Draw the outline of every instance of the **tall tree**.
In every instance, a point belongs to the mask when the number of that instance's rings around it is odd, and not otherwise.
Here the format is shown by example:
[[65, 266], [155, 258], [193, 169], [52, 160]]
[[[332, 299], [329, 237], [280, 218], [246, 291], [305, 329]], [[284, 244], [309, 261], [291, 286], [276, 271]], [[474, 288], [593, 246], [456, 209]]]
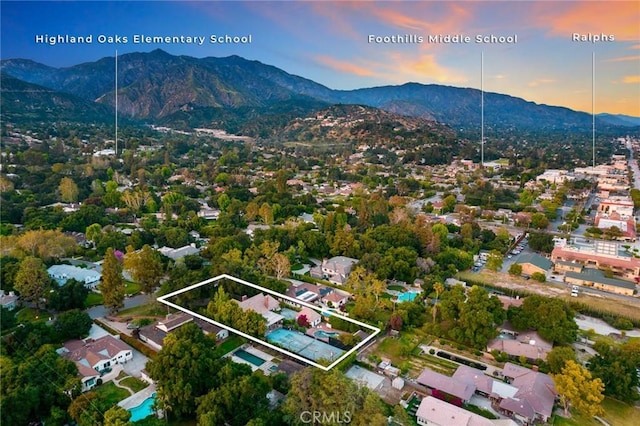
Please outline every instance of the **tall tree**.
[[20, 266], [15, 278], [15, 289], [19, 292], [22, 299], [34, 303], [36, 311], [39, 311], [41, 300], [48, 292], [51, 280], [48, 274], [44, 264], [39, 258], [28, 256], [21, 261]]
[[590, 364], [589, 369], [594, 377], [601, 379], [605, 387], [604, 394], [623, 401], [631, 403], [639, 398], [637, 387], [639, 382], [637, 369], [639, 364], [636, 359], [627, 352], [619, 348], [610, 346], [603, 342], [598, 342], [593, 346], [599, 353], [590, 359]]
[[592, 416], [602, 415], [604, 411], [600, 404], [604, 398], [603, 392], [604, 386], [601, 380], [597, 378], [593, 379], [590, 372], [585, 368], [574, 361], [568, 360], [560, 373], [552, 376], [562, 405], [564, 409], [565, 415], [569, 415], [569, 407], [573, 407], [577, 411]]
[[133, 280], [141, 284], [142, 290], [147, 294], [153, 294], [155, 290], [159, 285], [164, 272], [163, 265], [159, 253], [148, 245], [144, 245], [140, 251], [134, 251], [132, 246], [127, 246], [127, 252], [124, 258], [124, 269], [129, 271]]
[[122, 265], [115, 255], [113, 248], [108, 248], [105, 255], [102, 271], [102, 281], [98, 287], [103, 296], [104, 301], [104, 305], [110, 312], [115, 313], [124, 306], [124, 292], [125, 287], [122, 275]]
[[[318, 412], [340, 416], [342, 422], [357, 425], [387, 425], [387, 419], [384, 414], [383, 405], [378, 396], [372, 393], [365, 387], [360, 387], [335, 369], [328, 372], [317, 369], [307, 368], [293, 375], [291, 382], [291, 389], [282, 408], [286, 421], [292, 425], [304, 425], [306, 419], [304, 413], [311, 413]], [[334, 417], [334, 423], [341, 422]]]
[[554, 374], [560, 373], [568, 361], [575, 361], [576, 357], [575, 352], [572, 347], [568, 346], [556, 346], [551, 350], [547, 356], [547, 363], [549, 367], [550, 372]]
[[216, 384], [212, 377], [212, 373], [218, 370], [221, 365], [216, 362], [215, 346], [212, 341], [205, 336], [200, 328], [195, 323], [191, 322], [184, 325], [168, 335], [163, 342], [163, 347], [155, 359], [149, 361], [146, 368], [150, 375], [157, 383], [158, 401], [163, 409], [172, 415], [181, 418], [194, 416], [196, 412], [196, 399], [208, 393]]
[[63, 177], [60, 182], [59, 187], [60, 194], [62, 202], [73, 203], [78, 201], [79, 192], [78, 185], [71, 178], [67, 177]]

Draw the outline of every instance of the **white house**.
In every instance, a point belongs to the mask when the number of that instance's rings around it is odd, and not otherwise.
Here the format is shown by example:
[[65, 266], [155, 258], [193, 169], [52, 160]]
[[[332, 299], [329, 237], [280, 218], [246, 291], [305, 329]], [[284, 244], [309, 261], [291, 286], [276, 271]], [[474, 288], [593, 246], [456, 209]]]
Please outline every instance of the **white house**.
[[322, 319], [320, 314], [316, 311], [307, 307], [303, 307], [297, 316], [297, 321], [302, 316], [304, 316], [309, 324], [310, 327], [317, 327], [320, 323]]
[[333, 283], [341, 285], [345, 283], [352, 268], [358, 261], [357, 259], [341, 256], [337, 256], [329, 259], [325, 259], [320, 267], [313, 267], [310, 272], [312, 277], [326, 279]]
[[82, 268], [75, 266], [63, 264], [50, 266], [47, 271], [50, 276], [57, 281], [59, 285], [64, 285], [68, 279], [74, 279], [85, 284], [85, 286], [91, 289], [95, 289], [101, 278], [101, 273], [95, 270], [91, 269]]
[[17, 306], [18, 300], [18, 296], [12, 291], [11, 291], [7, 294], [3, 289], [0, 293], [0, 306], [1, 306], [6, 309], [11, 310], [15, 309]]
[[66, 342], [62, 348], [58, 350], [58, 353], [65, 358], [75, 363], [82, 378], [82, 391], [89, 390], [95, 386], [97, 378], [106, 370], [111, 368], [116, 365], [125, 363], [133, 359], [133, 351], [131, 347], [117, 338], [111, 335], [107, 335], [98, 339], [74, 340]]

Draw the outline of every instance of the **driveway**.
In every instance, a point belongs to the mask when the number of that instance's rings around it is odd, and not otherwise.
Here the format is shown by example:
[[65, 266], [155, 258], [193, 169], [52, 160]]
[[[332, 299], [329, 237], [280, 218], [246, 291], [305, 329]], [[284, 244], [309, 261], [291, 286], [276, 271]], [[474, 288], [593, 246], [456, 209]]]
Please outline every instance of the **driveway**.
[[128, 374], [135, 377], [140, 378], [141, 374], [140, 372], [144, 369], [148, 359], [147, 357], [135, 349], [131, 352], [133, 353], [133, 359], [123, 364], [122, 365], [124, 371]]

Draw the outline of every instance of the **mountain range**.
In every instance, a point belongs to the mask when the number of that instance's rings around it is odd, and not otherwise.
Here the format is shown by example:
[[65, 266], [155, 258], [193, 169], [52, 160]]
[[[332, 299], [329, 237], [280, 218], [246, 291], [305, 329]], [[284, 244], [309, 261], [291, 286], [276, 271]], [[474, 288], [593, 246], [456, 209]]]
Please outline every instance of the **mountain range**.
[[[414, 83], [349, 90], [334, 90], [305, 78], [293, 75], [275, 67], [236, 56], [199, 58], [170, 55], [160, 49], [147, 53], [130, 53], [118, 57], [118, 109], [120, 113], [135, 119], [184, 126], [220, 125], [231, 131], [246, 131], [250, 120], [262, 121], [267, 125], [285, 126], [292, 120], [336, 104], [354, 104], [378, 108], [396, 114], [438, 121], [458, 130], [479, 131], [481, 123], [481, 92], [476, 89]], [[58, 99], [77, 100], [72, 110], [79, 108], [94, 112], [87, 104], [108, 106], [112, 111], [115, 100], [115, 62], [113, 56], [65, 68], [54, 68], [26, 59], [8, 59], [0, 62], [3, 75], [3, 97], [14, 86], [36, 85], [54, 92], [43, 92]], [[550, 131], [591, 132], [592, 115], [561, 107], [541, 105], [508, 95], [484, 92], [484, 122], [486, 131]], [[640, 126], [639, 119], [632, 117], [603, 115], [595, 118], [600, 131]], [[254, 123], [252, 132], [258, 134], [266, 130]], [[51, 107], [52, 101], [39, 99]]]

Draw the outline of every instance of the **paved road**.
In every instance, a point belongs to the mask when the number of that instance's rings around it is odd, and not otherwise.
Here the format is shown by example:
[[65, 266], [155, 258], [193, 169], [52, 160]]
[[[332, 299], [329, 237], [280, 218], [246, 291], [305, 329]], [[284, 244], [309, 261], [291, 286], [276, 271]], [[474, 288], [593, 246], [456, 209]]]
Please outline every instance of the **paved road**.
[[[129, 298], [125, 298], [124, 303], [124, 309], [139, 306], [148, 303], [151, 299], [149, 295], [139, 295]], [[100, 305], [87, 309], [88, 315], [93, 319], [100, 318], [106, 316], [108, 313], [107, 309], [102, 305]]]

